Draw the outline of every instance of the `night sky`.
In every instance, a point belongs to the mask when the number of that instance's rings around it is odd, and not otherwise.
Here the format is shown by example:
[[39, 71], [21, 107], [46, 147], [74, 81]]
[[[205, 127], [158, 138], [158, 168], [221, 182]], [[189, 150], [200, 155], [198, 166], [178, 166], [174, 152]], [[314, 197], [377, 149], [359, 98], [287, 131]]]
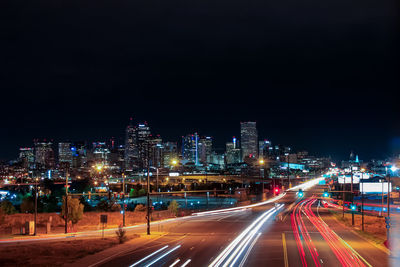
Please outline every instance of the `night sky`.
[[399, 88], [399, 8], [397, 0], [307, 0], [303, 1], [291, 0], [189, 0], [148, 0], [78, 1], [44, 0], [34, 4], [30, 1], [3, 0], [1, 9], [0, 76], [1, 100], [0, 159], [17, 158], [19, 146], [31, 146], [34, 138], [61, 140], [104, 140], [112, 136], [122, 139], [130, 116], [140, 121], [148, 121], [153, 133], [159, 133], [166, 140], [178, 140], [180, 136], [197, 131], [201, 134], [214, 136], [216, 147], [222, 147], [233, 136], [239, 136], [240, 121], [257, 120], [260, 137], [269, 139], [275, 144], [289, 145], [298, 150], [305, 149], [316, 155], [331, 156], [336, 160], [347, 159], [352, 149], [362, 159], [381, 158], [400, 151], [400, 113], [398, 92]]

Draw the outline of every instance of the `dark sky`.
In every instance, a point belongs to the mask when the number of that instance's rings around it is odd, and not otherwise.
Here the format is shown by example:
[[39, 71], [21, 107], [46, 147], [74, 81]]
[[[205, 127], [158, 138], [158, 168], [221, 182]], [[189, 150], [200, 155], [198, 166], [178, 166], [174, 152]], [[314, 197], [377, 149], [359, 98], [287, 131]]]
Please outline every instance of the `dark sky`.
[[277, 144], [290, 145], [297, 149], [305, 149], [318, 155], [330, 155], [337, 160], [347, 158], [351, 149], [359, 154], [361, 159], [378, 158], [390, 155], [400, 148], [399, 71], [399, 8], [397, 0], [307, 0], [303, 1], [291, 0], [268, 1], [262, 0], [148, 0], [78, 1], [44, 0], [34, 4], [30, 1], [3, 0], [1, 9], [0, 76], [1, 100], [0, 159], [16, 158], [19, 146], [31, 146], [33, 138], [45, 138], [57, 140], [101, 140], [111, 136], [122, 137], [129, 117], [142, 121], [147, 120], [155, 132], [170, 140], [176, 140], [182, 135], [196, 131], [215, 138], [217, 146], [222, 147], [231, 136], [239, 134], [239, 122], [245, 120], [257, 120], [260, 136]]

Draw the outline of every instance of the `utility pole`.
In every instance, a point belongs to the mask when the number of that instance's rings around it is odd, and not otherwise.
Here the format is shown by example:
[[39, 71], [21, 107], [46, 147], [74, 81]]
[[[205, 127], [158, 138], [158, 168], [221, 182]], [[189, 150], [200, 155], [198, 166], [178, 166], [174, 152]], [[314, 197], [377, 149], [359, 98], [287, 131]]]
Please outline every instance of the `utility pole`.
[[37, 178], [35, 178], [35, 206], [34, 223], [34, 234], [36, 237], [37, 233], [37, 203], [38, 193], [37, 182]]
[[364, 184], [363, 178], [364, 174], [364, 171], [362, 171], [361, 186], [361, 192], [362, 208], [362, 231], [364, 231], [364, 188], [362, 187], [364, 187], [363, 183]]
[[65, 234], [69, 233], [68, 232], [68, 168], [66, 171], [66, 177], [65, 194], [65, 208], [64, 212], [65, 220]]
[[345, 202], [344, 204], [345, 200], [345, 190], [344, 192], [345, 186], [345, 181], [346, 177], [345, 176], [344, 181], [342, 188], [342, 192], [343, 190], [342, 195], [342, 203], [343, 201], [342, 206], [342, 217], [343, 219], [345, 215], [343, 214], [345, 214], [344, 210], [345, 210], [344, 206], [345, 208]]
[[149, 160], [147, 160], [147, 217], [147, 235], [150, 235], [150, 208], [151, 210], [150, 203], [150, 174], [149, 176], [150, 167]]
[[156, 186], [157, 194], [159, 191], [158, 181], [159, 175], [159, 170], [157, 166], [156, 171]]
[[124, 228], [126, 224], [125, 223], [125, 210], [126, 212], [125, 205], [125, 174], [121, 175], [123, 176], [123, 186], [122, 184], [123, 188], [123, 226]]
[[[390, 222], [390, 188], [391, 176], [389, 171], [388, 178], [388, 185], [387, 202], [387, 216]], [[387, 240], [389, 240], [389, 238], [390, 228], [387, 228]]]
[[[353, 186], [353, 165], [351, 165], [351, 198], [352, 206], [354, 205], [354, 201], [353, 203], [354, 199]], [[352, 211], [352, 226], [354, 226], [354, 211]]]
[[287, 164], [288, 162], [287, 171], [288, 186], [288, 190], [290, 187], [290, 165], [289, 158], [290, 154], [288, 152], [287, 157]]
[[383, 212], [384, 202], [384, 181], [382, 178], [381, 182], [382, 180], [382, 199], [381, 212], [381, 216], [383, 216]]

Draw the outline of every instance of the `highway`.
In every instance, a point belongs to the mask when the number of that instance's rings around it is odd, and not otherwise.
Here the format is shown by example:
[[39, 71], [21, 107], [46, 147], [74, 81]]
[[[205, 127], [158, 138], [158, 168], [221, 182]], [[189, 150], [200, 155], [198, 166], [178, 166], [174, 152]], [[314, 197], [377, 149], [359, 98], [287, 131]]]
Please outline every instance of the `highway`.
[[319, 205], [318, 194], [323, 192], [318, 187], [305, 192], [304, 198], [299, 198], [295, 190], [288, 192], [278, 200], [264, 205], [260, 205], [242, 210], [234, 210], [230, 212], [217, 212], [199, 216], [193, 216], [189, 219], [162, 224], [162, 231], [169, 233], [154, 241], [106, 260], [102, 259], [91, 266], [267, 266], [388, 266], [388, 255], [349, 230], [339, 225], [329, 215], [329, 210]]
[[[103, 258], [100, 253], [92, 256], [94, 260], [86, 266], [248, 266], [389, 266], [387, 254], [348, 229], [340, 225], [330, 214], [329, 210], [322, 205], [319, 198], [323, 191], [322, 187], [316, 186], [311, 188], [303, 183], [304, 197], [298, 197], [297, 190], [301, 187], [296, 187], [274, 198], [264, 202], [246, 206], [214, 211], [202, 212], [189, 216], [152, 223], [152, 232], [164, 233], [158, 237], [139, 244], [109, 257]], [[89, 238], [100, 235], [98, 230], [75, 234], [75, 238]], [[146, 233], [146, 224], [126, 228], [131, 233]], [[53, 238], [66, 238], [62, 236], [39, 239], [31, 239], [30, 242], [44, 242], [49, 241]], [[108, 230], [105, 235], [114, 235], [114, 230]]]

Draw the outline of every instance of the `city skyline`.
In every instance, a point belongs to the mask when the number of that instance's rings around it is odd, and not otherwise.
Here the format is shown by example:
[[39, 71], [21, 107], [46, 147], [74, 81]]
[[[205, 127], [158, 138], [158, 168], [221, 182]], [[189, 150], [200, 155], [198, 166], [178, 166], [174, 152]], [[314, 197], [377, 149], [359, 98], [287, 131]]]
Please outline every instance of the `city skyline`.
[[[71, 137], [65, 136], [47, 136], [35, 137], [30, 140], [25, 137], [23, 144], [12, 144], [16, 149], [7, 151], [8, 153], [3, 150], [0, 156], [0, 160], [6, 161], [17, 157], [19, 147], [32, 147], [35, 140], [44, 140], [53, 141], [57, 143], [83, 141], [89, 143], [99, 141], [108, 141], [112, 139], [120, 145], [125, 145], [125, 129], [118, 134], [109, 134], [108, 136], [96, 135], [92, 136], [88, 135], [72, 135]], [[355, 152], [363, 158], [368, 160], [373, 159], [379, 159], [394, 156], [396, 152], [395, 149], [392, 153], [382, 154], [382, 157], [376, 156], [375, 152], [366, 150], [363, 148], [357, 150], [350, 146], [347, 151], [342, 150], [341, 153], [324, 153], [324, 151], [316, 149], [312, 146], [308, 147], [290, 142], [290, 136], [281, 139], [278, 134], [276, 139], [269, 136], [266, 136], [261, 133], [259, 136], [258, 141], [268, 140], [274, 142], [272, 143], [278, 145], [290, 146], [296, 151], [308, 151], [315, 155], [322, 156], [331, 157], [334, 161], [338, 162], [342, 160], [346, 160], [351, 152]], [[225, 151], [226, 142], [230, 141], [232, 137], [236, 137], [238, 141], [241, 139], [240, 126], [241, 122], [237, 122], [234, 131], [230, 133], [226, 132], [222, 133], [214, 131], [215, 135], [209, 134], [209, 132], [198, 130], [192, 130], [193, 133], [198, 132], [199, 136], [211, 136], [213, 139], [213, 149], [220, 152]], [[190, 131], [183, 132], [179, 134], [174, 135], [166, 129], [161, 129], [151, 122], [149, 124], [152, 130], [152, 135], [161, 135], [164, 141], [171, 141], [180, 144], [182, 143], [182, 137], [190, 133]], [[126, 122], [133, 121], [136, 123], [148, 123], [148, 120], [139, 121], [131, 117]], [[395, 139], [391, 141], [394, 147], [399, 147], [398, 140]], [[257, 124], [257, 132], [264, 132], [259, 130], [259, 127], [263, 128], [263, 125], [258, 124], [255, 120]], [[275, 139], [288, 140], [289, 142], [287, 143], [277, 141]], [[230, 129], [232, 125], [228, 125], [224, 128]], [[222, 137], [228, 137], [225, 139], [217, 138], [222, 136]], [[374, 157], [368, 156], [369, 155], [374, 155]], [[272, 129], [270, 133], [274, 133]]]

